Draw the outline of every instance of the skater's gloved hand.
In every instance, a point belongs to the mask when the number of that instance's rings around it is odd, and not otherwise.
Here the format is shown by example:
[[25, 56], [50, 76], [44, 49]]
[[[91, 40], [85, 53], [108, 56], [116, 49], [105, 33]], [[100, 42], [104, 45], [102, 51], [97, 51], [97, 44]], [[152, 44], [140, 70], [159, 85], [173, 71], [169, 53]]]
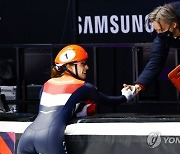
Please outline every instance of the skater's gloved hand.
[[92, 104], [87, 104], [83, 107], [82, 111], [81, 111], [77, 113], [76, 114], [77, 117], [82, 117], [87, 116], [87, 108]]
[[87, 115], [90, 116], [94, 115], [96, 112], [96, 104], [92, 103], [91, 102], [90, 106], [87, 107]]
[[126, 88], [126, 87], [132, 91], [132, 90], [135, 85], [135, 90], [136, 96], [140, 91], [144, 91], [145, 89], [145, 87], [143, 85], [139, 84], [132, 85], [124, 84], [123, 83], [123, 87]]
[[135, 86], [131, 86], [131, 90], [129, 87], [126, 87], [121, 90], [123, 96], [124, 95], [126, 98], [128, 103], [132, 98], [134, 98], [136, 96], [135, 89], [136, 91], [136, 87]]
[[95, 114], [96, 112], [96, 103], [93, 101], [89, 99], [85, 102], [85, 104], [82, 110], [75, 115], [78, 117], [91, 116]]

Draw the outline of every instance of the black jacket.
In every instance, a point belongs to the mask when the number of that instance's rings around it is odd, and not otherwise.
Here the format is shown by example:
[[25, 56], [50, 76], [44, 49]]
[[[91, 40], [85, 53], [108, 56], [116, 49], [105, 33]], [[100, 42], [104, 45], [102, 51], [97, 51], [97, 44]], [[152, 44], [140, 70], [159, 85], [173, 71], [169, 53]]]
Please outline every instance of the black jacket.
[[[178, 38], [167, 37], [165, 38], [161, 38], [157, 36], [154, 40], [152, 44], [152, 51], [149, 62], [147, 64], [142, 72], [135, 82], [136, 83], [138, 83], [142, 85], [146, 88], [158, 77], [162, 69], [166, 62], [168, 55], [170, 47], [176, 48], [180, 48], [180, 37]], [[175, 9], [179, 18], [179, 24], [180, 22], [180, 3], [179, 1], [177, 2], [170, 3]]]

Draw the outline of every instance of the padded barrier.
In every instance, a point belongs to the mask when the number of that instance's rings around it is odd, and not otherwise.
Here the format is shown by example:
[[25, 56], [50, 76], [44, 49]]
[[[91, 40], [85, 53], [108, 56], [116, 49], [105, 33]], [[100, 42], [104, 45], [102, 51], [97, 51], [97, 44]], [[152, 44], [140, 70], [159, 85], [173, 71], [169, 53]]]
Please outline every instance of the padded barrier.
[[125, 154], [123, 153], [130, 154], [134, 153], [149, 154], [170, 154], [168, 153], [178, 154], [180, 150], [180, 115], [151, 115], [129, 114], [104, 114], [85, 118], [77, 119], [67, 126], [65, 131], [66, 137], [66, 145], [68, 153], [73, 154]]
[[[162, 115], [147, 114], [125, 113], [118, 113], [116, 114], [101, 114], [89, 117], [81, 118], [72, 120], [70, 124], [66, 128], [65, 132], [66, 142], [66, 146], [69, 153], [67, 154], [125, 154], [123, 153], [130, 154], [136, 153], [143, 154], [167, 154], [171, 153], [174, 154], [178, 154], [180, 150], [180, 114]], [[21, 135], [24, 131], [32, 122], [8, 121], [0, 121], [0, 132], [16, 132], [16, 146]]]

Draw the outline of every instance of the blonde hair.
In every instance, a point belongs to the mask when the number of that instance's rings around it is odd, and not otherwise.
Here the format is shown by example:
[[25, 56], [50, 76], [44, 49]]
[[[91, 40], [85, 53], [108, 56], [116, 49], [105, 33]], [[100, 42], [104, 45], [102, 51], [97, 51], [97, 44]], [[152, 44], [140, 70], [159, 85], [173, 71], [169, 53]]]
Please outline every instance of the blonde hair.
[[150, 13], [148, 15], [148, 21], [151, 22], [155, 21], [159, 22], [160, 18], [161, 19], [169, 25], [170, 25], [174, 22], [178, 23], [177, 24], [177, 27], [179, 27], [179, 23], [180, 23], [178, 14], [176, 12], [172, 5], [168, 4], [165, 4], [165, 5], [157, 7]]

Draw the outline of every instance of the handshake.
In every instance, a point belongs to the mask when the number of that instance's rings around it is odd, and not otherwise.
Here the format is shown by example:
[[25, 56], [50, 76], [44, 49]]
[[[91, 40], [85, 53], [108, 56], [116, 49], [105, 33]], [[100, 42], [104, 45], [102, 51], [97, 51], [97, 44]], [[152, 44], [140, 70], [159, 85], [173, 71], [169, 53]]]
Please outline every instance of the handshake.
[[136, 86], [134, 85], [129, 85], [123, 84], [124, 87], [121, 91], [123, 96], [124, 95], [126, 98], [128, 103], [131, 99], [132, 99], [137, 95]]

